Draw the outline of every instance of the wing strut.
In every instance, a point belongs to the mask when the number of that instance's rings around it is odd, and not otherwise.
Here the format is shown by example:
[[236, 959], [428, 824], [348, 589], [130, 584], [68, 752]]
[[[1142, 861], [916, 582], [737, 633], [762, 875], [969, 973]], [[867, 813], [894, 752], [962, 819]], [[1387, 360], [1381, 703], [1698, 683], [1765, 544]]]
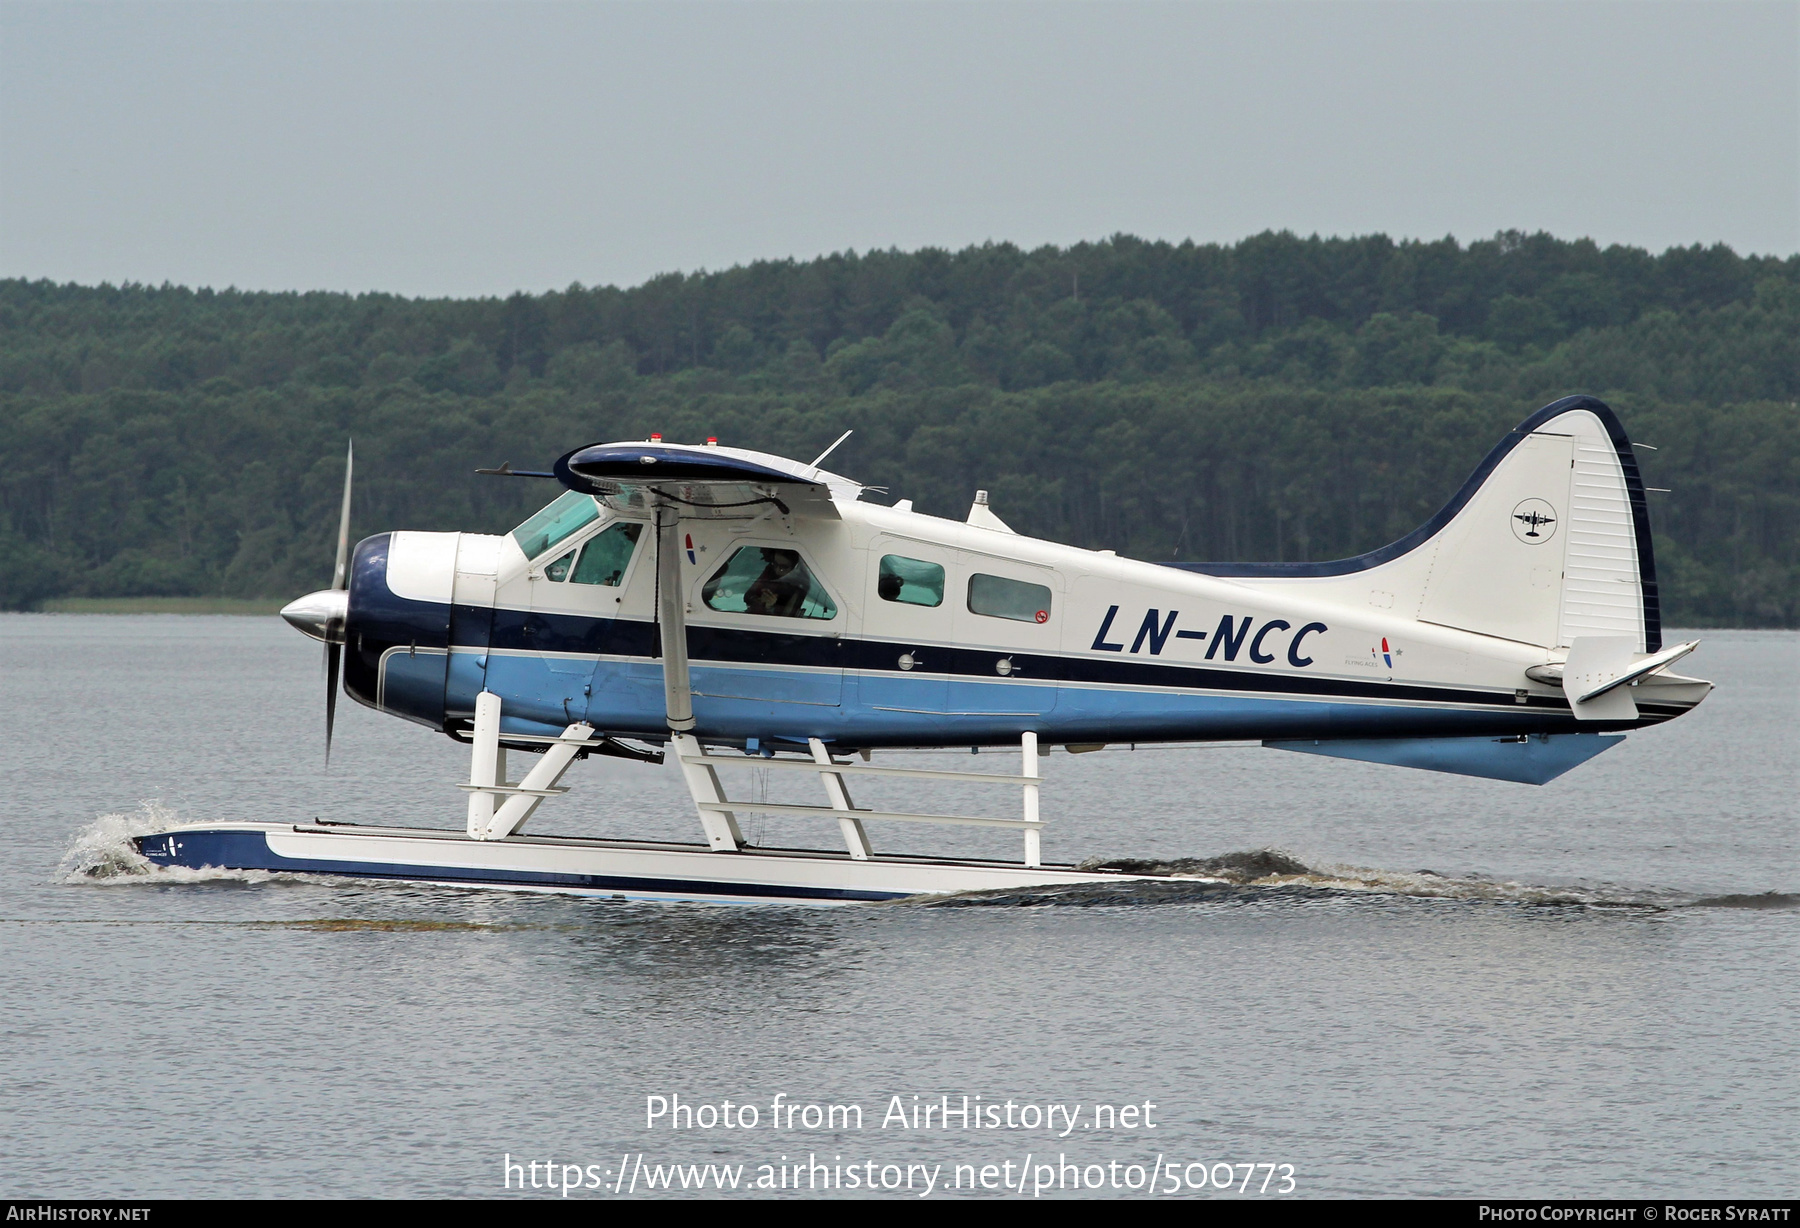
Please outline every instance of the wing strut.
[[674, 734], [688, 734], [694, 727], [685, 622], [685, 595], [681, 567], [681, 521], [679, 507], [660, 497], [655, 507], [658, 622], [665, 688], [665, 700], [668, 728]]
[[681, 565], [681, 517], [679, 504], [659, 494], [654, 505], [656, 536], [657, 618], [665, 688], [665, 705], [671, 745], [679, 759], [687, 786], [693, 797], [710, 847], [716, 851], [738, 851], [745, 842], [734, 813], [718, 806], [728, 800], [712, 766], [700, 761], [704, 750], [692, 733], [695, 726], [687, 646], [685, 587]]

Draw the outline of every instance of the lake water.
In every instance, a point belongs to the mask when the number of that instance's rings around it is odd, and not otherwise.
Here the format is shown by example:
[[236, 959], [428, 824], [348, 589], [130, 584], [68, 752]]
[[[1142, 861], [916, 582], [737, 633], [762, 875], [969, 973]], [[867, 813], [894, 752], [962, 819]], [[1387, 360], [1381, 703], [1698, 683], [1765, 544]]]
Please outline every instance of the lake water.
[[[316, 648], [273, 618], [0, 615], [7, 856], [0, 865], [0, 1187], [7, 1196], [497, 1196], [507, 1182], [582, 1182], [579, 1197], [680, 1194], [686, 1164], [737, 1167], [740, 1195], [771, 1179], [776, 1198], [889, 1190], [896, 1197], [1160, 1194], [1269, 1197], [1291, 1182], [1297, 1195], [1791, 1197], [1800, 1099], [1800, 778], [1796, 771], [1800, 634], [1713, 631], [1682, 669], [1720, 684], [1700, 709], [1538, 789], [1242, 747], [1126, 750], [1045, 758], [1046, 857], [1181, 857], [1280, 848], [1312, 871], [1263, 884], [819, 910], [626, 904], [282, 876], [148, 872], [129, 858], [126, 834], [176, 820], [314, 818], [460, 827], [467, 759], [448, 739], [344, 702], [330, 769], [322, 767], [323, 687]], [[533, 830], [698, 838], [698, 823], [670, 771], [593, 760], [574, 769]], [[875, 828], [877, 847], [1011, 853], [1015, 836]], [[754, 1105], [755, 1127], [647, 1123], [652, 1096], [689, 1105]], [[981, 1130], [911, 1112], [963, 1099], [1015, 1119]], [[834, 829], [751, 824], [753, 840], [832, 847]], [[858, 801], [968, 805], [922, 789]], [[994, 768], [988, 754], [914, 760]], [[784, 780], [742, 782], [780, 796]]]

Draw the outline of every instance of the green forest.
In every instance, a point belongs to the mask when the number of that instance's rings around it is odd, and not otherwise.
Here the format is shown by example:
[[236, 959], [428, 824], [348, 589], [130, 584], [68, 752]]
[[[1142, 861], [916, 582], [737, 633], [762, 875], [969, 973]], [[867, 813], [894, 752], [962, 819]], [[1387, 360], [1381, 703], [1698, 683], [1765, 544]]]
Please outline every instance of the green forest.
[[1800, 257], [1744, 257], [1723, 246], [1645, 250], [1512, 232], [1466, 244], [1263, 234], [1226, 246], [1117, 238], [1065, 248], [872, 251], [659, 277], [643, 284], [474, 300], [0, 281], [0, 608], [29, 608], [59, 597], [189, 596], [290, 597], [328, 583], [346, 439], [357, 446], [355, 535], [393, 528], [504, 530], [553, 493], [546, 483], [474, 476], [475, 467], [539, 468], [581, 443], [648, 435], [759, 448], [807, 460], [852, 427], [829, 467], [959, 519], [979, 486], [1019, 531], [1152, 560], [1299, 560], [1344, 557], [1395, 539], [1427, 519], [1509, 427], [1552, 398], [1586, 392], [1610, 401], [1638, 442], [1654, 519], [1666, 622], [1672, 625], [1800, 626]]

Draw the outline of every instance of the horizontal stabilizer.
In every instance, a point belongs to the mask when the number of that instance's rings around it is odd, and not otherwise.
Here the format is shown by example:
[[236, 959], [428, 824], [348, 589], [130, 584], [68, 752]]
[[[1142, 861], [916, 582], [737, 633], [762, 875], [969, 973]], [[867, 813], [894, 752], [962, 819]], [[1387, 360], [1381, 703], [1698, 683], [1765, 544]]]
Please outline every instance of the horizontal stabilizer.
[[1550, 781], [1624, 740], [1623, 735], [1579, 734], [1540, 734], [1516, 737], [1360, 739], [1264, 741], [1264, 747], [1485, 778], [1540, 785]]
[[[1595, 672], [1587, 681], [1578, 681], [1579, 692], [1571, 696], [1571, 702], [1586, 703], [1622, 686], [1635, 683], [1644, 678], [1662, 671], [1696, 649], [1700, 641], [1696, 640], [1683, 643], [1654, 654], [1631, 654], [1630, 660], [1603, 672]], [[1526, 675], [1534, 680], [1560, 686], [1564, 685], [1566, 666], [1553, 664], [1529, 668]], [[1571, 659], [1577, 655], [1571, 648]]]
[[1617, 685], [1625, 680], [1633, 662], [1639, 655], [1630, 637], [1584, 636], [1573, 640], [1563, 667], [1562, 688], [1576, 720], [1601, 720], [1628, 721], [1637, 718], [1637, 709], [1630, 691]]

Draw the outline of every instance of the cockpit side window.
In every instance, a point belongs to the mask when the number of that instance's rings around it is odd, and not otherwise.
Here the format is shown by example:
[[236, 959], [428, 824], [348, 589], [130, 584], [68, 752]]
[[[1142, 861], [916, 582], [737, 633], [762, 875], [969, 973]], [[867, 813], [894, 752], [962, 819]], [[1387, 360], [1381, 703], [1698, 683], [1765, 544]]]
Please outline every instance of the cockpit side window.
[[584, 546], [571, 578], [574, 583], [610, 586], [618, 586], [630, 562], [643, 528], [639, 523], [621, 520], [596, 535]]
[[938, 564], [896, 555], [885, 555], [880, 559], [878, 577], [878, 595], [886, 601], [930, 607], [936, 607], [942, 604], [945, 587], [945, 569]]
[[599, 517], [601, 508], [592, 496], [569, 491], [542, 509], [513, 531], [512, 535], [526, 557], [534, 559], [552, 549], [572, 534]]
[[838, 609], [826, 590], [811, 573], [797, 551], [763, 547], [740, 547], [702, 587], [702, 599], [710, 609], [768, 616], [825, 619], [835, 618]]

